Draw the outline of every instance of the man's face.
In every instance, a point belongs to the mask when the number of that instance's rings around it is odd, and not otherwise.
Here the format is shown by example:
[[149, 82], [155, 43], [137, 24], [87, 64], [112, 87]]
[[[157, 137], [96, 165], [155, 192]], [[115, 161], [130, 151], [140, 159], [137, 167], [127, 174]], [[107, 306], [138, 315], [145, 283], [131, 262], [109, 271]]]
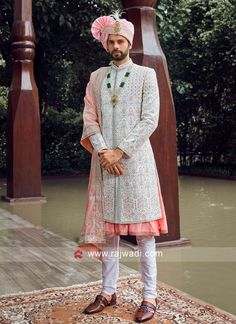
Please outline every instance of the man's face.
[[116, 35], [110, 34], [107, 43], [107, 50], [111, 55], [113, 60], [118, 61], [120, 61], [124, 59], [129, 53], [129, 51], [131, 47], [128, 41], [125, 37], [118, 35]]

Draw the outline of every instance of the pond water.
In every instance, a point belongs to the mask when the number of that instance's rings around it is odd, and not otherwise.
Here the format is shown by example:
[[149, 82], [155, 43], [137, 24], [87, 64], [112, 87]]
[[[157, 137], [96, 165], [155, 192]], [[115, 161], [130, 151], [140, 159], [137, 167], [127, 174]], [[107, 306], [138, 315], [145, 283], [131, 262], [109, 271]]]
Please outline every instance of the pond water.
[[[184, 247], [158, 248], [159, 253], [157, 257], [158, 273], [158, 279], [194, 296], [236, 315], [236, 239], [236, 181], [184, 176], [179, 176], [179, 185], [181, 236], [191, 240], [192, 246]], [[42, 185], [42, 192], [47, 198], [47, 203], [40, 204], [36, 203], [11, 205], [5, 202], [0, 201], [0, 208], [4, 208], [11, 212], [21, 216], [36, 225], [42, 226], [71, 240], [76, 241], [79, 237], [86, 205], [88, 179], [87, 175], [78, 177], [44, 179]], [[122, 257], [121, 262], [135, 269], [139, 270], [139, 261], [137, 257], [128, 258]], [[6, 195], [6, 185], [4, 181], [0, 181], [0, 195]]]

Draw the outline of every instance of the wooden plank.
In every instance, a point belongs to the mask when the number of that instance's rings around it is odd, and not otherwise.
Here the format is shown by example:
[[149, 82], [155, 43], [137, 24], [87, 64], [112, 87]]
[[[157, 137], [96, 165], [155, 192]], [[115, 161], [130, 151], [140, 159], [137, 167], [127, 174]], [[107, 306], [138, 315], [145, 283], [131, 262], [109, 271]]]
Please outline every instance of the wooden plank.
[[[71, 241], [38, 226], [33, 225], [20, 217], [0, 208], [0, 295], [37, 290], [52, 287], [63, 287], [102, 279], [102, 263], [85, 255], [79, 261], [74, 258], [73, 254], [77, 246], [76, 242]], [[120, 263], [120, 276], [123, 276], [138, 272]]]

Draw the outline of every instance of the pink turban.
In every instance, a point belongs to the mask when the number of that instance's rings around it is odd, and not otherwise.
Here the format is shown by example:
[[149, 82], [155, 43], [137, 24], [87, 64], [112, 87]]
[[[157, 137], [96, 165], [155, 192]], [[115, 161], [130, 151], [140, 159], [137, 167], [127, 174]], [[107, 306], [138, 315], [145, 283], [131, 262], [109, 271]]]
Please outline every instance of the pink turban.
[[104, 48], [107, 50], [107, 42], [109, 34], [113, 34], [120, 35], [126, 38], [127, 38], [132, 46], [134, 34], [134, 25], [130, 22], [125, 19], [120, 19], [116, 12], [114, 15], [108, 16], [103, 16], [98, 18], [92, 23], [91, 30], [93, 37], [101, 42]]

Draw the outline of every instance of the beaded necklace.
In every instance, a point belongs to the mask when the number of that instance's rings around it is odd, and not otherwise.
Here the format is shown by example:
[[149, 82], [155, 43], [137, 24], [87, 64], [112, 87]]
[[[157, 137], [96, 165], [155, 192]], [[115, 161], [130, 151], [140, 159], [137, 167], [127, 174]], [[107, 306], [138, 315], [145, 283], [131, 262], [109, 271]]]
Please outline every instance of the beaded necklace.
[[116, 105], [117, 105], [119, 101], [119, 97], [121, 90], [122, 89], [124, 88], [126, 81], [130, 74], [130, 72], [133, 66], [133, 64], [131, 64], [128, 68], [128, 69], [124, 76], [123, 77], [119, 86], [118, 89], [115, 89], [115, 85], [114, 83], [114, 87], [112, 92], [110, 80], [111, 76], [111, 72], [112, 68], [110, 70], [108, 74], [107, 75], [107, 88], [111, 97], [111, 103], [114, 109]]

